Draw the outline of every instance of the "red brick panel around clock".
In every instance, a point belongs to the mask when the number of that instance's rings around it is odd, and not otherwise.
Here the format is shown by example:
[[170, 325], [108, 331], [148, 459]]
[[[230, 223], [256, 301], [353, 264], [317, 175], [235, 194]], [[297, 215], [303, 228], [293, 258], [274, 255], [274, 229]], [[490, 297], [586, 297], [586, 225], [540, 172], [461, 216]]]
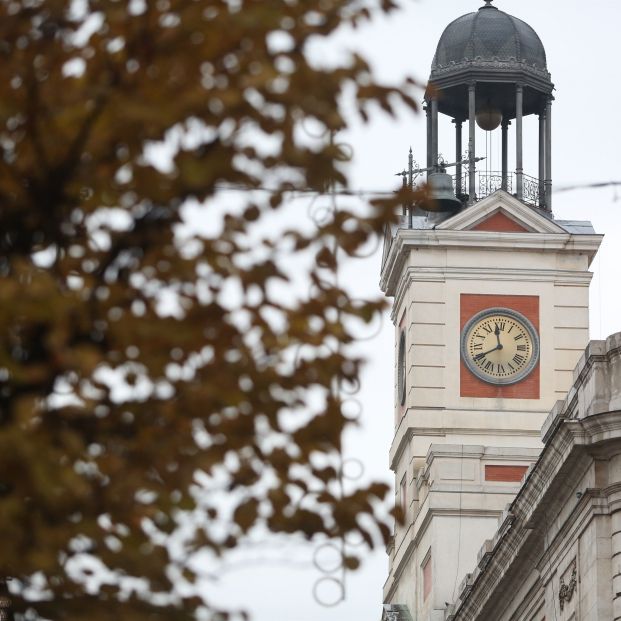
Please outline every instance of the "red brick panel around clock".
[[[540, 399], [540, 367], [539, 362], [528, 377], [515, 384], [500, 386], [490, 384], [476, 377], [466, 366], [464, 362], [460, 359], [460, 397], [523, 399]], [[479, 312], [490, 308], [499, 307], [515, 310], [528, 318], [539, 334], [539, 296], [503, 295], [461, 294], [460, 305], [460, 332], [471, 317]]]

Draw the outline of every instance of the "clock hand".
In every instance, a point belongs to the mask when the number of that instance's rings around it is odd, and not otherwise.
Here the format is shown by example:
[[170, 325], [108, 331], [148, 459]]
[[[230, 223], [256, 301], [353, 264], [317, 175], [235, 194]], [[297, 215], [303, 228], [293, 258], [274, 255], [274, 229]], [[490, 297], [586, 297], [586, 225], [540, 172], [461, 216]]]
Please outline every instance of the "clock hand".
[[500, 335], [500, 330], [498, 325], [496, 322], [495, 326], [495, 330], [494, 333], [497, 339], [497, 341], [499, 348], [502, 348], [502, 346], [500, 342], [499, 333]]
[[474, 360], [477, 360], [481, 358], [494, 351], [503, 349], [502, 343], [501, 345], [500, 342], [497, 346], [485, 352], [480, 353], [475, 356], [474, 355]]

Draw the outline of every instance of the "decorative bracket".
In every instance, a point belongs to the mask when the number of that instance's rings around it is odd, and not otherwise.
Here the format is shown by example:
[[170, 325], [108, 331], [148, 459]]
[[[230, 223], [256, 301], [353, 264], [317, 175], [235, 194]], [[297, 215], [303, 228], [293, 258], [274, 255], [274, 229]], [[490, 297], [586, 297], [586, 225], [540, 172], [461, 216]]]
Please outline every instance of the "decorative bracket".
[[571, 576], [568, 584], [565, 584], [563, 576], [560, 580], [559, 597], [560, 608], [562, 612], [566, 602], [570, 603], [577, 588], [577, 575], [576, 560], [574, 559], [572, 566]]

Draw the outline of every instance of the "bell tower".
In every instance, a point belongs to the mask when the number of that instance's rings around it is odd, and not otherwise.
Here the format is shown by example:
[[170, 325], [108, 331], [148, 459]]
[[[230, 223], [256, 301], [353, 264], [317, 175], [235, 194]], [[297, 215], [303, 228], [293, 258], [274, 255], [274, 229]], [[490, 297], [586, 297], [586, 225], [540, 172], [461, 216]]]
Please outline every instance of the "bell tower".
[[[522, 479], [541, 452], [540, 429], [551, 408], [571, 387], [573, 370], [589, 338], [588, 307], [589, 267], [602, 240], [589, 223], [555, 219], [551, 210], [551, 118], [552, 86], [542, 42], [530, 26], [486, 1], [484, 6], [451, 22], [440, 38], [426, 94], [428, 139], [427, 162], [431, 199], [405, 208], [399, 225], [386, 233], [380, 283], [385, 294], [393, 299], [392, 319], [395, 326], [395, 368], [394, 437], [388, 458], [396, 480], [396, 498], [403, 510], [405, 523], [397, 525], [389, 550], [390, 570], [384, 589], [385, 619], [443, 621], [446, 607], [453, 602], [465, 575], [475, 567], [480, 548], [495, 532]], [[526, 177], [523, 166], [523, 117], [532, 114], [539, 116], [539, 178]], [[500, 131], [502, 154], [500, 171], [485, 170], [477, 136]], [[455, 125], [455, 161], [448, 165], [439, 159], [438, 122], [447, 115]], [[510, 172], [509, 145], [512, 134], [515, 142], [514, 170]], [[462, 124], [468, 125], [468, 149], [462, 154]], [[410, 160], [409, 177], [411, 184], [416, 173]]]

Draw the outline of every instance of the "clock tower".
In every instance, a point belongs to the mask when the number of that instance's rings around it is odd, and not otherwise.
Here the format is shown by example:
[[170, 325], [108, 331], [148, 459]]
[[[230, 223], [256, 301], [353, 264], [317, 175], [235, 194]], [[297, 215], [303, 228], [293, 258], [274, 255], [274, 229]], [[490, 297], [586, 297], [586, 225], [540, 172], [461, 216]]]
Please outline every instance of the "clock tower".
[[[589, 223], [556, 219], [552, 213], [551, 150], [551, 84], [544, 48], [536, 33], [526, 23], [499, 10], [488, 0], [485, 6], [452, 22], [444, 31], [435, 56], [426, 101], [428, 126], [427, 167], [423, 170], [410, 167], [408, 182], [414, 185], [417, 173], [426, 173], [432, 201], [406, 206], [399, 225], [386, 233], [381, 274], [381, 289], [393, 299], [392, 319], [395, 326], [395, 371], [394, 436], [388, 459], [396, 477], [396, 497], [405, 517], [389, 547], [390, 567], [384, 590], [386, 619], [443, 621], [448, 604], [453, 602], [465, 575], [475, 566], [482, 543], [494, 535], [530, 466], [537, 461], [541, 448], [540, 430], [551, 408], [568, 394], [573, 371], [589, 339], [588, 289], [591, 278], [589, 267], [602, 240]], [[539, 179], [523, 173], [523, 116], [538, 115]], [[478, 157], [477, 137], [498, 133], [502, 156], [497, 173]], [[455, 159], [449, 165], [438, 155], [438, 123], [447, 116], [455, 126]], [[514, 123], [515, 154], [509, 155], [509, 128]], [[462, 154], [463, 124], [468, 128], [468, 150]]]

